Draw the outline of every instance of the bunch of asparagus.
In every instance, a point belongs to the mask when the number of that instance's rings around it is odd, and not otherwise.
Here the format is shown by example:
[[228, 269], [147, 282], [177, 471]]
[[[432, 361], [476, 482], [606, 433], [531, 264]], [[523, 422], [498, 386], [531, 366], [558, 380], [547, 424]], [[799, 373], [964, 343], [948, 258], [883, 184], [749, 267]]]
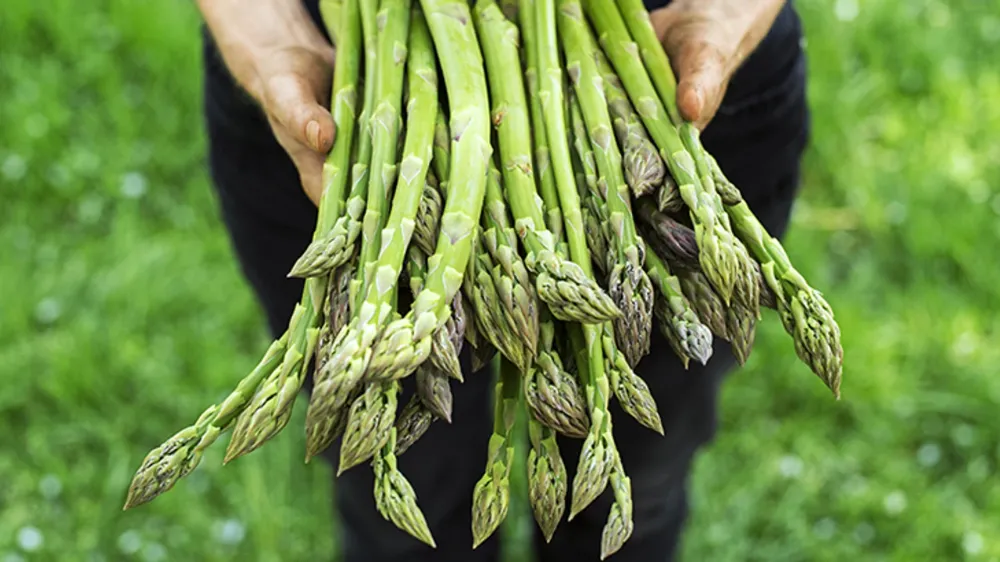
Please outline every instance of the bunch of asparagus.
[[[494, 533], [507, 514], [517, 408], [527, 407], [529, 499], [541, 531], [550, 540], [569, 502], [570, 520], [611, 486], [614, 501], [602, 539], [602, 559], [617, 551], [633, 532], [630, 482], [615, 444], [609, 407], [612, 398], [645, 427], [664, 432], [647, 384], [632, 370], [648, 352], [654, 323], [685, 363], [709, 361], [715, 336], [729, 342], [741, 363], [750, 355], [761, 307], [775, 308], [800, 357], [839, 396], [842, 359], [839, 330], [829, 305], [793, 266], [779, 242], [768, 234], [676, 108], [675, 77], [639, 0], [379, 0], [323, 0], [322, 15], [338, 50], [330, 105], [338, 133], [324, 169], [324, 189], [313, 241], [290, 272], [306, 284], [285, 334], [273, 342], [258, 365], [227, 398], [150, 453], [135, 474], [125, 508], [151, 501], [197, 467], [205, 448], [232, 429], [226, 463], [256, 449], [285, 428], [306, 376], [314, 376], [306, 420], [307, 460], [339, 441], [340, 472], [368, 462], [376, 475], [374, 494], [378, 511], [404, 531], [433, 546], [434, 540], [397, 458], [438, 420], [451, 421], [451, 384], [463, 381], [457, 355], [468, 345], [478, 367], [500, 354], [493, 429], [484, 474], [474, 491], [474, 547]], [[557, 435], [584, 440], [577, 473], [570, 484], [557, 442]], [[412, 374], [416, 391], [412, 401], [399, 405], [401, 383]]]

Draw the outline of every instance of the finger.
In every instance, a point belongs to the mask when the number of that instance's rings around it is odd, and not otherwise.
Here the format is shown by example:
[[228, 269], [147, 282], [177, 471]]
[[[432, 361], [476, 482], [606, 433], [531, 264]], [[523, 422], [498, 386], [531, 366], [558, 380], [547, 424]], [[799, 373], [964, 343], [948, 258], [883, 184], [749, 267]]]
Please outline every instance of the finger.
[[279, 74], [270, 78], [265, 87], [265, 108], [272, 118], [288, 131], [296, 141], [321, 154], [327, 153], [332, 146], [335, 133], [335, 126], [329, 110], [320, 103], [321, 97], [310, 82], [298, 74]]
[[686, 42], [677, 49], [677, 54], [672, 57], [678, 79], [677, 96], [677, 104], [683, 118], [691, 122], [704, 123], [711, 119], [717, 109], [727, 81], [726, 59], [718, 49], [710, 43], [696, 40]]
[[304, 145], [296, 139], [292, 137], [287, 130], [271, 118], [270, 123], [276, 139], [290, 159], [298, 172], [301, 187], [312, 202], [318, 207], [323, 190], [322, 179], [325, 156]]
[[319, 205], [322, 193], [322, 174], [324, 159], [321, 155], [315, 152], [302, 153], [295, 158], [295, 163], [299, 173], [302, 187], [308, 197], [315, 205]]

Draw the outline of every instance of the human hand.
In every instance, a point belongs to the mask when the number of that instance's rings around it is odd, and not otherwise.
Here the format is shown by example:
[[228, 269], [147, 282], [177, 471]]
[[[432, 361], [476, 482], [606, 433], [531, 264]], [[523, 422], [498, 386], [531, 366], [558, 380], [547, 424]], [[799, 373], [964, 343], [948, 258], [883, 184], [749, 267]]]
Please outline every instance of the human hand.
[[673, 0], [669, 6], [651, 12], [650, 19], [670, 60], [677, 79], [677, 104], [683, 118], [696, 124], [702, 130], [715, 115], [723, 99], [731, 77], [767, 34], [786, 0]]
[[333, 143], [335, 132], [334, 121], [328, 109], [334, 56], [334, 50], [314, 24], [299, 0], [199, 0], [199, 6], [226, 65], [235, 79], [258, 103], [266, 115], [276, 139], [287, 153], [298, 171], [303, 189], [313, 202], [318, 205], [322, 189], [322, 174], [323, 162]]

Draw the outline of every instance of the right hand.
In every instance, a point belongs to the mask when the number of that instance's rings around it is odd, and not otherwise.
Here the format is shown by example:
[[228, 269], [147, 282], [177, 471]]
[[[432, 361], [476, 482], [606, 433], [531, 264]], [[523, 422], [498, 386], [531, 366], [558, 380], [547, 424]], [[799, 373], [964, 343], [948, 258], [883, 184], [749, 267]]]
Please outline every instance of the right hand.
[[276, 139], [288, 154], [299, 173], [302, 187], [313, 203], [318, 205], [322, 191], [322, 174], [323, 162], [334, 141], [335, 124], [328, 108], [335, 51], [316, 27], [299, 0], [199, 0], [199, 6], [227, 67], [235, 79], [258, 103], [266, 115]]

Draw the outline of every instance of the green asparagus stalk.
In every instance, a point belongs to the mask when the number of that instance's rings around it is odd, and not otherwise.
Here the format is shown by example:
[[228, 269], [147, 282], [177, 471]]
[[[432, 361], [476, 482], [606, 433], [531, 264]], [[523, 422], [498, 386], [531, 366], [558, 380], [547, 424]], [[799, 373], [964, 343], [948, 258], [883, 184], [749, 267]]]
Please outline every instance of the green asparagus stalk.
[[694, 310], [700, 322], [708, 327], [715, 336], [731, 342], [731, 336], [729, 335], [726, 314], [726, 306], [705, 277], [700, 271], [687, 271], [681, 270], [676, 273], [684, 295]]
[[477, 319], [480, 323], [479, 330], [490, 343], [506, 357], [517, 365], [525, 365], [531, 362], [532, 357], [528, 355], [525, 346], [519, 341], [513, 323], [508, 321], [496, 283], [500, 275], [498, 266], [494, 263], [492, 255], [486, 248], [484, 239], [486, 235], [480, 229], [474, 252], [476, 261], [473, 272], [475, 283], [473, 301], [475, 305]]
[[677, 85], [675, 76], [671, 68], [669, 61], [649, 18], [649, 14], [642, 0], [618, 0], [618, 7], [623, 20], [642, 60], [661, 100], [666, 107], [671, 120], [677, 126], [684, 122], [678, 110], [676, 100], [676, 91]]
[[633, 372], [630, 366], [622, 353], [618, 351], [615, 341], [613, 330], [610, 324], [605, 324], [602, 340], [605, 362], [605, 368], [608, 378], [610, 387], [623, 410], [642, 425], [662, 435], [664, 431], [655, 401], [648, 386], [644, 380]]
[[654, 251], [647, 255], [647, 270], [659, 293], [656, 304], [656, 313], [662, 333], [687, 368], [691, 358], [705, 366], [713, 352], [713, 340], [711, 330], [701, 322], [682, 292], [680, 280], [673, 275], [668, 267]]
[[474, 228], [482, 211], [488, 163], [492, 154], [489, 138], [489, 105], [482, 59], [468, 6], [463, 0], [421, 0], [443, 71], [451, 110], [449, 128], [452, 139], [449, 184], [463, 189], [448, 189], [435, 255], [428, 259], [429, 269], [424, 289], [416, 298], [410, 312], [401, 320], [390, 324], [374, 351], [367, 375], [374, 379], [400, 379], [413, 372], [429, 356], [432, 334], [447, 321], [451, 302], [456, 292], [460, 290], [472, 248]]
[[[579, 196], [575, 182], [568, 142], [566, 111], [564, 103], [563, 80], [559, 58], [559, 43], [556, 27], [556, 8], [554, 0], [538, 0], [535, 5], [540, 88], [539, 95], [545, 119], [545, 126], [560, 203], [565, 223], [565, 230], [570, 256], [589, 278], [593, 278], [590, 254], [586, 244]], [[582, 446], [577, 473], [574, 479], [570, 515], [570, 520], [601, 494], [606, 487], [616, 449], [614, 442], [609, 411], [610, 386], [605, 368], [601, 325], [587, 324], [580, 326], [570, 326], [572, 331], [583, 332], [579, 336], [581, 348], [586, 350], [586, 371], [584, 389], [591, 412], [591, 428]]]
[[[758, 282], [756, 264], [741, 241], [737, 240], [733, 247], [736, 264], [735, 271], [737, 275], [734, 293], [734, 301], [740, 308], [745, 310], [749, 320], [755, 325], [757, 320], [760, 316], [759, 306], [760, 298], [760, 286]], [[705, 151], [700, 142], [697, 130], [692, 126], [686, 124], [681, 127], [680, 133], [683, 141], [688, 150], [693, 156], [697, 172], [701, 176], [703, 184], [707, 186], [714, 192], [715, 188], [714, 175]], [[722, 215], [728, 225], [730, 221], [728, 215]]]
[[[654, 85], [673, 122], [679, 129], [681, 140], [694, 161], [696, 170], [706, 191], [715, 194], [713, 201], [717, 211], [724, 211], [716, 187], [715, 176], [722, 171], [712, 167], [706, 152], [701, 144], [698, 131], [692, 123], [681, 120], [676, 99], [676, 81], [667, 57], [652, 26], [641, 0], [626, 0], [618, 5], [621, 11], [619, 21], [623, 20]], [[753, 339], [753, 329], [759, 316], [759, 291], [754, 274], [753, 262], [742, 243], [737, 243], [732, 246], [735, 259], [733, 272], [737, 275], [734, 283], [735, 295], [739, 305], [736, 309], [744, 317], [740, 323], [749, 340]], [[731, 232], [729, 218], [723, 214], [721, 218]], [[728, 294], [723, 290], [723, 297], [729, 302]]]
[[[440, 369], [433, 360], [424, 363], [417, 369], [415, 377], [417, 395], [428, 409], [438, 417], [450, 423], [453, 402], [448, 372]], [[439, 359], [437, 363], [454, 363], [461, 378], [461, 368], [458, 362], [455, 340], [447, 324], [434, 333], [436, 345], [432, 345], [432, 360], [436, 354], [448, 355], [447, 359]], [[416, 296], [422, 291], [426, 272], [426, 258], [420, 249], [412, 245], [409, 250], [408, 266], [412, 294]], [[454, 313], [449, 321], [455, 318]], [[459, 299], [460, 292], [455, 296]]]
[[[547, 144], [536, 145], [536, 163], [544, 200], [554, 199], [550, 205], [541, 201], [535, 187], [535, 173], [532, 167], [531, 148], [531, 126], [524, 86], [519, 73], [510, 70], [520, 68], [518, 45], [519, 34], [516, 26], [506, 19], [493, 2], [478, 4], [476, 13], [490, 85], [491, 98], [493, 102], [493, 121], [497, 131], [505, 190], [517, 231], [526, 250], [525, 264], [536, 277], [537, 296], [548, 305], [553, 315], [559, 319], [586, 322], [598, 322], [620, 314], [605, 293], [577, 267], [556, 255], [556, 242], [562, 227], [559, 208], [549, 165]], [[544, 143], [544, 129], [535, 129], [535, 141]], [[543, 215], [543, 205], [548, 207], [548, 215]], [[529, 67], [529, 83], [534, 74]]]
[[[486, 229], [483, 233], [482, 240], [495, 265], [491, 272], [502, 315], [517, 345], [521, 348], [521, 363], [508, 355], [522, 370], [526, 369], [534, 358], [537, 351], [539, 324], [537, 297], [526, 267], [518, 251], [517, 238], [509, 221], [500, 182], [500, 172], [491, 165], [487, 182], [486, 199], [483, 220]], [[476, 14], [485, 3], [481, 1], [477, 6]]]
[[[496, 349], [489, 340], [480, 334], [478, 329], [479, 321], [476, 316], [474, 307], [475, 299], [474, 288], [475, 280], [476, 248], [474, 244], [473, 253], [468, 262], [466, 274], [463, 278], [463, 288], [456, 295], [453, 305], [452, 319], [458, 314], [465, 318], [465, 338], [473, 348], [472, 357], [472, 371], [477, 372], [486, 366], [496, 353]], [[450, 133], [444, 110], [439, 108], [435, 129], [434, 152], [435, 156], [433, 162], [436, 174], [446, 180], [449, 173], [450, 147]], [[441, 210], [443, 203], [441, 197], [447, 182], [443, 180], [436, 192], [424, 195], [435, 199], [427, 206], [434, 206], [434, 233], [421, 248], [428, 255], [432, 255], [435, 249]]]
[[617, 260], [617, 253], [612, 251], [609, 244], [612, 235], [608, 230], [609, 225], [608, 210], [598, 183], [598, 173], [595, 159], [580, 106], [573, 99], [569, 106], [570, 123], [575, 151], [574, 165], [577, 170], [579, 191], [582, 200], [588, 245], [594, 258], [593, 262], [605, 276], [612, 270]]
[[567, 68], [583, 116], [598, 172], [598, 189], [608, 210], [608, 235], [606, 239], [610, 251], [615, 253], [614, 264], [609, 257], [608, 285], [610, 294], [623, 314], [614, 323], [618, 344], [631, 365], [636, 365], [649, 350], [653, 311], [653, 288], [644, 270], [645, 248], [636, 231], [632, 213], [629, 189], [622, 174], [622, 157], [615, 139], [601, 77], [595, 61], [599, 49], [592, 39], [579, 2], [562, 2], [560, 6], [558, 21]]
[[532, 418], [543, 425], [571, 438], [586, 438], [590, 426], [590, 422], [586, 400], [575, 376], [567, 372], [563, 366], [562, 358], [555, 348], [555, 324], [550, 321], [542, 323], [540, 337], [540, 352], [533, 367], [525, 372], [524, 381], [524, 393], [525, 401]]
[[256, 449], [283, 429], [291, 418], [292, 408], [307, 374], [318, 337], [317, 316], [313, 308], [310, 286], [322, 282], [314, 278], [307, 281], [301, 304], [297, 304], [290, 321], [288, 332], [288, 345], [281, 363], [259, 386], [249, 405], [238, 417], [224, 459], [227, 463]]
[[744, 201], [727, 208], [737, 231], [761, 265], [764, 277], [776, 296], [779, 315], [785, 329], [793, 338], [797, 354], [831, 390], [839, 400], [842, 374], [843, 354], [840, 338], [840, 330], [830, 306], [820, 292], [813, 288], [793, 266], [779, 241], [767, 234]]
[[[351, 404], [342, 438], [338, 468], [338, 476], [353, 467], [372, 458], [388, 442], [395, 419], [398, 400], [399, 384], [395, 380], [368, 385], [362, 395]], [[320, 451], [308, 451], [308, 454], [315, 455]]]
[[510, 497], [509, 478], [514, 455], [513, 431], [516, 417], [520, 391], [518, 366], [501, 359], [499, 379], [495, 391], [494, 428], [489, 443], [486, 469], [484, 475], [477, 483], [473, 491], [472, 516], [473, 549], [475, 549], [495, 532], [507, 515]]
[[[295, 399], [307, 374], [318, 337], [320, 320], [318, 310], [324, 303], [328, 280], [314, 277], [306, 281], [301, 304], [296, 307], [289, 324], [289, 339], [282, 365], [276, 369], [259, 385], [250, 403], [237, 419], [226, 455], [225, 463], [253, 451], [284, 428], [290, 418]], [[358, 67], [355, 49], [343, 48], [343, 63], [334, 73], [334, 117], [337, 124], [353, 130], [353, 90], [357, 81]], [[329, 188], [322, 198], [314, 239], [318, 239], [331, 230], [337, 214], [336, 204], [340, 198], [337, 187]], [[358, 5], [352, 0], [345, 5], [341, 21], [342, 29], [339, 35], [342, 45], [347, 46], [359, 44]], [[337, 178], [336, 169], [346, 169], [352, 142], [350, 133], [337, 137], [327, 168], [327, 178]]]
[[600, 42], [654, 141], [657, 145], [689, 209], [698, 240], [703, 271], [728, 305], [738, 280], [737, 240], [731, 231], [719, 198], [710, 185], [704, 185], [698, 176], [692, 156], [685, 147], [677, 130], [671, 123], [643, 65], [636, 52], [636, 48], [618, 10], [613, 3], [602, 0], [585, 0], [584, 5], [590, 20], [597, 30]]
[[395, 456], [402, 456], [430, 427], [436, 417], [423, 403], [419, 396], [414, 394], [398, 415], [395, 424], [396, 438]]
[[[386, 0], [382, 5], [379, 18], [381, 29], [379, 39], [380, 61], [379, 108], [375, 113], [373, 164], [380, 172], [371, 176], [361, 263], [370, 264], [359, 294], [364, 300], [356, 306], [351, 323], [340, 334], [335, 343], [336, 351], [316, 380], [307, 415], [307, 454], [311, 457], [330, 444], [326, 420], [344, 406], [351, 390], [362, 378], [371, 356], [371, 347], [390, 320], [394, 310], [393, 301], [407, 248], [411, 238], [431, 158], [434, 118], [437, 102], [437, 81], [430, 41], [418, 25], [410, 32], [410, 0]], [[410, 34], [409, 90], [406, 138], [399, 166], [399, 182], [387, 218], [369, 217], [372, 212], [381, 214], [389, 184], [396, 178], [395, 151], [398, 126], [397, 108], [402, 94], [402, 66], [407, 57], [407, 48], [398, 41]], [[381, 233], [374, 229], [384, 223]]]
[[179, 479], [190, 473], [200, 462], [205, 450], [233, 425], [234, 421], [249, 404], [257, 388], [267, 375], [279, 367], [287, 345], [288, 333], [272, 343], [256, 367], [243, 379], [221, 404], [211, 406], [205, 410], [194, 424], [180, 431], [148, 454], [134, 476], [129, 489], [124, 509], [129, 509], [147, 503], [173, 487]]
[[634, 529], [633, 516], [633, 504], [631, 492], [631, 481], [625, 473], [620, 456], [616, 454], [610, 480], [614, 498], [607, 522], [602, 532], [601, 549], [601, 560], [604, 560], [621, 549], [624, 544], [631, 536]]
[[550, 542], [564, 513], [568, 484], [568, 474], [559, 449], [556, 432], [529, 416], [529, 438], [531, 446], [527, 459], [529, 501], [536, 521], [546, 542]]
[[422, 512], [417, 505], [417, 497], [411, 485], [399, 470], [395, 451], [398, 451], [397, 428], [390, 428], [389, 437], [384, 447], [385, 454], [377, 456], [373, 463], [374, 481], [374, 492], [376, 507], [381, 514], [399, 528], [429, 546], [437, 547]]
[[[360, 216], [357, 203], [353, 198], [349, 201], [345, 212], [345, 197], [357, 116], [357, 83], [360, 75], [361, 15], [365, 11], [364, 2], [343, 1], [339, 10], [332, 8], [330, 0], [325, 0], [324, 21], [332, 36], [336, 36], [338, 45], [332, 90], [332, 111], [337, 133], [333, 147], [323, 165], [323, 192], [314, 240], [294, 265], [289, 275], [296, 277], [317, 277], [329, 272], [350, 259], [360, 227], [349, 219], [356, 214]], [[335, 22], [339, 22], [340, 30], [334, 35]]]
[[666, 167], [655, 145], [650, 138], [616, 74], [602, 51], [595, 49], [593, 57], [602, 80], [609, 110], [613, 118], [615, 133], [621, 146], [625, 178], [635, 197], [639, 197], [651, 194], [662, 186], [666, 173]]
[[570, 511], [568, 521], [572, 519], [602, 494], [607, 485], [617, 452], [611, 425], [611, 417], [608, 408], [611, 392], [611, 383], [604, 370], [602, 340], [603, 330], [592, 345], [586, 338], [586, 334], [580, 325], [569, 325], [568, 329], [574, 349], [578, 350], [576, 358], [580, 376], [584, 383], [584, 390], [590, 410], [591, 426], [582, 446], [578, 462], [577, 472], [572, 484]]
[[[523, 142], [527, 134], [525, 130], [530, 130], [533, 138], [535, 165], [535, 174], [538, 184], [538, 192], [533, 196], [537, 198], [540, 194], [544, 208], [545, 225], [555, 241], [563, 240], [563, 221], [555, 181], [554, 172], [551, 165], [542, 109], [538, 94], [539, 90], [537, 34], [535, 20], [534, 0], [520, 0], [519, 5], [520, 33], [513, 36], [521, 38], [525, 81], [523, 85], [517, 76], [521, 75], [516, 72], [502, 74], [511, 79], [498, 84], [498, 89], [503, 88], [509, 83], [511, 95], [508, 103], [517, 107], [524, 107], [524, 92], [527, 85], [527, 102], [530, 112], [530, 127], [523, 129], [511, 127], [516, 133], [520, 133], [519, 145], [523, 151]], [[541, 229], [541, 224], [536, 222], [535, 226]], [[505, 151], [501, 145], [501, 155]], [[518, 126], [525, 127], [522, 121]], [[505, 182], [512, 181], [505, 177]]]
[[[424, 188], [413, 236], [414, 245], [409, 248], [409, 258], [412, 294], [417, 295], [422, 288], [426, 270], [427, 254], [432, 253], [438, 234], [441, 206], [439, 190], [428, 180]], [[458, 359], [467, 329], [467, 314], [462, 298], [462, 292], [458, 291], [453, 300], [451, 313], [445, 326], [436, 332], [432, 343], [430, 359], [435, 365], [435, 372], [442, 373], [458, 380], [462, 380], [461, 368]], [[419, 261], [419, 283], [414, 284], [413, 267]], [[447, 153], [437, 155], [434, 159], [447, 159]], [[434, 152], [438, 152], [437, 143]], [[439, 120], [442, 113], [438, 112]]]
[[339, 29], [341, 26], [341, 15], [343, 11], [344, 0], [320, 0], [319, 5], [321, 18], [326, 29], [335, 46], [339, 43]]

